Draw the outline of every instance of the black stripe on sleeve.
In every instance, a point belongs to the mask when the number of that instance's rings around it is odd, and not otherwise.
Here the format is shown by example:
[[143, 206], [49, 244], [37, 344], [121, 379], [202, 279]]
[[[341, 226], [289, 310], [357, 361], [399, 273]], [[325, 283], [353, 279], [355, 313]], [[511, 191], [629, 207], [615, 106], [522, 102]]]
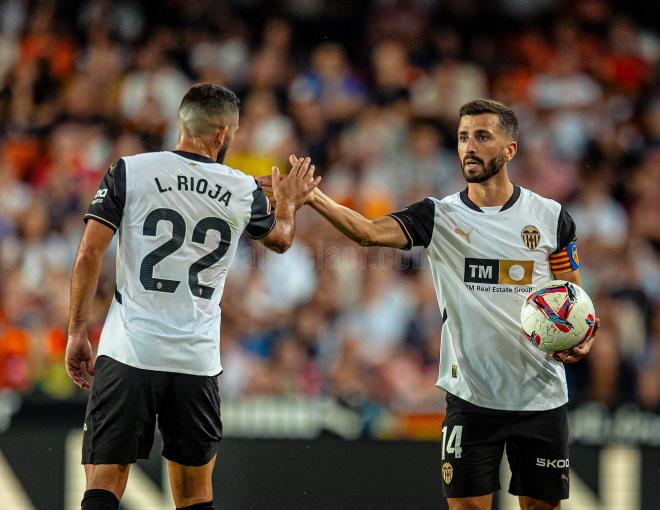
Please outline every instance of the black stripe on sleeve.
[[257, 187], [253, 192], [253, 198], [251, 208], [251, 215], [249, 223], [246, 227], [246, 231], [252, 239], [259, 239], [264, 237], [269, 234], [274, 227], [275, 223], [275, 215], [270, 205], [269, 201], [258, 182], [255, 181]]
[[557, 248], [554, 253], [567, 247], [569, 243], [576, 241], [576, 227], [573, 219], [563, 206], [561, 206], [557, 228]]
[[125, 164], [123, 159], [119, 159], [113, 163], [103, 179], [96, 194], [89, 207], [87, 213], [83, 218], [86, 223], [90, 218], [100, 222], [116, 231], [119, 227], [124, 211], [126, 196], [126, 179]]
[[435, 204], [429, 197], [424, 200], [411, 205], [401, 211], [390, 214], [400, 225], [409, 242], [405, 249], [409, 249], [414, 246], [424, 246], [425, 248], [429, 246], [433, 234], [435, 219]]

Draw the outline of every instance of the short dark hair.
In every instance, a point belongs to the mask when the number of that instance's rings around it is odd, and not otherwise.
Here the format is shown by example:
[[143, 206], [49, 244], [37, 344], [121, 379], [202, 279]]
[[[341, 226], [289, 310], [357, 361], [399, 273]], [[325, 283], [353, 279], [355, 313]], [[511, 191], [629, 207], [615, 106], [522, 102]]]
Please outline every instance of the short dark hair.
[[195, 110], [195, 112], [207, 117], [212, 117], [237, 112], [241, 102], [234, 92], [227, 88], [222, 86], [209, 83], [199, 83], [191, 87], [185, 95], [182, 100], [179, 110], [190, 108]]
[[466, 115], [476, 115], [489, 113], [498, 114], [500, 121], [500, 126], [505, 133], [515, 141], [518, 139], [519, 131], [518, 119], [513, 110], [502, 103], [493, 100], [485, 99], [477, 99], [464, 104], [459, 111], [459, 119]]

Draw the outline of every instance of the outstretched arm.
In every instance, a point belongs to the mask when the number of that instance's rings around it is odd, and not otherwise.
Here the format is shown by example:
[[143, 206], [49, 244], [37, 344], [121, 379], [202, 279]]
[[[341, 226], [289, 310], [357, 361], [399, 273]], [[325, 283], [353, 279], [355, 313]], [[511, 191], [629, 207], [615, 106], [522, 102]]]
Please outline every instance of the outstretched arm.
[[[330, 222], [333, 226], [347, 237], [362, 246], [378, 246], [408, 249], [414, 246], [421, 246], [428, 247], [433, 235], [435, 216], [435, 206], [433, 201], [429, 198], [411, 205], [400, 211], [372, 220], [366, 218], [357, 212], [336, 202], [315, 187], [312, 192], [305, 196], [304, 202], [309, 205]], [[262, 187], [264, 192], [275, 200], [278, 210], [280, 206], [279, 199], [274, 194], [277, 179], [270, 176], [265, 176], [257, 179]]]
[[380, 217], [372, 221], [364, 217], [354, 210], [339, 204], [316, 188], [310, 197], [307, 203], [318, 212], [338, 230], [347, 237], [363, 246], [380, 246], [404, 249], [409, 247], [409, 241], [397, 220], [389, 216]]

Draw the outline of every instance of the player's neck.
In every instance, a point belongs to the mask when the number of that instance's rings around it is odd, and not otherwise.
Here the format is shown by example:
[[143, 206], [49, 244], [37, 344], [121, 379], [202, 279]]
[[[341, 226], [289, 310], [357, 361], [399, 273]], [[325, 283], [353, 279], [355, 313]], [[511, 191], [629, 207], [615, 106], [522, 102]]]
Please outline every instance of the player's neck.
[[510, 181], [505, 167], [499, 173], [487, 181], [479, 183], [468, 183], [468, 196], [471, 201], [479, 207], [501, 206], [507, 203], [514, 191], [514, 186]]
[[178, 150], [196, 154], [215, 160], [217, 156], [217, 151], [214, 153], [212, 149], [199, 139], [197, 138], [180, 137], [176, 145], [175, 149]]

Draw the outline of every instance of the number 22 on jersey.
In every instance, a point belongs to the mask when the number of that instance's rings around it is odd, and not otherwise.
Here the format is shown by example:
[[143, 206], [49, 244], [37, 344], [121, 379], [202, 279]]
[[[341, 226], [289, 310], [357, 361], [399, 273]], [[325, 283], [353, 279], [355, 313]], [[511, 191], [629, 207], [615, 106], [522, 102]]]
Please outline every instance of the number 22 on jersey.
[[[170, 293], [174, 293], [181, 282], [174, 280], [157, 278], [153, 277], [153, 269], [156, 264], [179, 249], [184, 243], [186, 228], [185, 220], [181, 214], [171, 209], [160, 208], [151, 212], [144, 221], [143, 236], [156, 236], [157, 224], [161, 221], [166, 221], [172, 223], [172, 238], [148, 254], [142, 261], [140, 271], [140, 280], [145, 290]], [[217, 248], [192, 264], [189, 269], [189, 286], [193, 295], [210, 300], [215, 288], [199, 284], [198, 272], [210, 267], [221, 259], [228, 250], [231, 239], [231, 231], [229, 226], [223, 219], [210, 217], [197, 222], [192, 235], [192, 242], [203, 244], [206, 238], [206, 233], [210, 230], [215, 230], [221, 234], [221, 239]]]

